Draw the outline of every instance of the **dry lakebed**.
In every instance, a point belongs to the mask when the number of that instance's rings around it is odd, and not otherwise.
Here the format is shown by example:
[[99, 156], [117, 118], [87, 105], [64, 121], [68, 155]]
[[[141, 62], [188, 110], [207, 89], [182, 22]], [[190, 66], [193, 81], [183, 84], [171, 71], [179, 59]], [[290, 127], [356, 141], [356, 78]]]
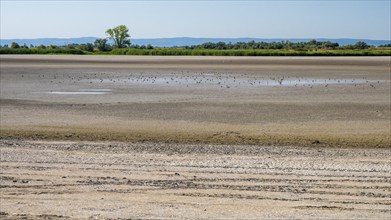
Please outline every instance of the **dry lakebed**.
[[1, 55], [0, 96], [1, 106], [0, 117], [0, 219], [89, 219], [342, 219], [389, 219], [391, 215], [391, 88], [390, 57], [175, 57], [39, 55]]

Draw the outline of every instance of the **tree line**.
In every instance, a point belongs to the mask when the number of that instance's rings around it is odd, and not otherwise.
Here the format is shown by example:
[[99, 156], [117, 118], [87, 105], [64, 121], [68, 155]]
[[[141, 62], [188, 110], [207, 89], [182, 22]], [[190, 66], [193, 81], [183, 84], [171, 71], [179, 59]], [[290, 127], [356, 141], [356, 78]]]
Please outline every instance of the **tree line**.
[[296, 50], [300, 51], [305, 50], [312, 50], [323, 49], [327, 50], [340, 49], [367, 49], [374, 46], [369, 45], [362, 41], [360, 41], [352, 45], [341, 46], [337, 43], [328, 41], [320, 41], [313, 40], [306, 42], [298, 42], [296, 43], [288, 41], [273, 42], [267, 43], [269, 42], [254, 42], [256, 41], [244, 42], [231, 43], [219, 42], [215, 43], [209, 42], [198, 45], [190, 46], [184, 48], [189, 49], [205, 49], [228, 50], [232, 50], [255, 49], [265, 49]]
[[[390, 50], [391, 44], [387, 44], [376, 47], [368, 44], [362, 41], [356, 42], [355, 44], [342, 46], [337, 43], [328, 41], [319, 41], [313, 40], [306, 42], [292, 42], [288, 41], [272, 42], [258, 42], [254, 41], [246, 42], [229, 43], [221, 42], [208, 42], [197, 45], [178, 47], [155, 47], [151, 45], [132, 45], [130, 39], [129, 30], [124, 24], [119, 26], [106, 30], [107, 38], [96, 39], [94, 43], [76, 44], [70, 44], [62, 46], [51, 45], [49, 46], [41, 45], [37, 46], [33, 45], [20, 45], [13, 41], [10, 46], [6, 45], [0, 47], [0, 54], [37, 54], [58, 53], [81, 54], [96, 54], [94, 53], [113, 54], [144, 55], [196, 55], [211, 54], [227, 56], [233, 55], [236, 56], [255, 56], [267, 54], [296, 54], [301, 55], [307, 53], [307, 55], [312, 54], [318, 54], [313, 51], [354, 50], [364, 50], [380, 48], [385, 48], [386, 54], [390, 54]], [[350, 52], [347, 54], [355, 54]], [[383, 51], [380, 55], [384, 54]]]
[[[208, 42], [197, 45], [178, 47], [176, 46], [171, 48], [193, 49], [230, 50], [252, 50], [256, 49], [277, 50], [295, 50], [300, 51], [324, 49], [326, 50], [343, 49], [363, 49], [374, 48], [375, 46], [368, 45], [367, 43], [360, 41], [352, 45], [347, 45], [341, 46], [337, 43], [328, 41], [320, 41], [312, 40], [307, 42], [298, 42], [296, 43], [288, 41], [274, 42], [257, 42], [253, 41], [247, 42], [227, 43], [223, 42]], [[110, 44], [107, 39], [96, 39], [94, 43], [78, 44], [70, 44], [62, 46], [51, 45], [49, 46], [42, 45], [36, 46], [32, 45], [28, 46], [26, 44], [20, 45], [13, 41], [9, 48], [8, 45], [0, 46], [2, 48], [8, 48], [16, 49], [23, 48], [27, 49], [31, 48], [44, 49], [75, 49], [88, 52], [109, 52], [116, 48], [148, 49], [161, 48], [169, 48], [171, 47], [155, 47], [151, 45], [131, 45], [130, 42], [125, 46], [118, 47], [114, 44]], [[384, 45], [380, 45], [377, 47], [391, 47], [391, 44], [386, 44]]]

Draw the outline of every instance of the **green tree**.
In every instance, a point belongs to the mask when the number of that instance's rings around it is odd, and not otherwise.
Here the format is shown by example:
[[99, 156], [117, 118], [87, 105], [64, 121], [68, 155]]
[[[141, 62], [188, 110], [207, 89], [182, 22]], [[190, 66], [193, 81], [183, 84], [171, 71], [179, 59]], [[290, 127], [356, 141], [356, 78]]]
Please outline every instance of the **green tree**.
[[77, 45], [77, 46], [76, 48], [80, 50], [91, 52], [93, 52], [94, 47], [93, 44], [89, 43], [85, 44], [81, 44]]
[[14, 42], [11, 43], [11, 48], [14, 49], [20, 48], [20, 45], [18, 43]]
[[65, 46], [67, 47], [65, 48], [70, 49], [75, 49], [75, 45], [73, 44], [69, 44]]
[[103, 52], [106, 51], [110, 50], [109, 45], [107, 43], [107, 39], [96, 39], [94, 43], [95, 46], [98, 50]]
[[385, 44], [377, 46], [379, 47], [391, 47], [391, 42], [390, 44]]
[[358, 43], [357, 41], [355, 45], [354, 43], [354, 48], [357, 49], [366, 49], [370, 47], [369, 45], [362, 41], [358, 41]]
[[94, 45], [91, 43], [87, 43], [86, 46], [86, 51], [93, 52], [94, 48]]
[[118, 48], [123, 48], [128, 46], [132, 43], [130, 43], [130, 39], [127, 39], [131, 36], [128, 33], [129, 29], [124, 25], [120, 25], [114, 28], [106, 30], [106, 34], [108, 34], [113, 41], [114, 42], [114, 46]]
[[46, 46], [42, 44], [37, 47], [39, 49], [46, 49]]

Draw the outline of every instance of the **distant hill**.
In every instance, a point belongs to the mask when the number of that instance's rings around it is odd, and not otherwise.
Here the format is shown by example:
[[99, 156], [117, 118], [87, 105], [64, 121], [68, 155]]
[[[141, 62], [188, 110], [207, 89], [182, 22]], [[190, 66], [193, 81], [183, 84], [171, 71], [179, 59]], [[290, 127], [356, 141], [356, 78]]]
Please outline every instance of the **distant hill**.
[[[149, 44], [153, 46], [160, 47], [187, 46], [196, 45], [201, 44], [207, 42], [217, 42], [221, 41], [227, 43], [247, 42], [251, 41], [264, 42], [269, 42], [290, 41], [295, 43], [298, 42], [307, 42], [311, 40], [324, 41], [328, 41], [335, 42], [341, 45], [354, 44], [359, 41], [363, 41], [370, 45], [378, 46], [384, 44], [390, 44], [391, 40], [381, 40], [359, 39], [355, 39], [343, 38], [339, 39], [327, 38], [318, 38], [314, 39], [304, 38], [297, 39], [283, 38], [273, 38], [269, 39], [259, 38], [202, 38], [180, 37], [176, 37], [174, 38], [162, 38], [140, 39], [131, 39], [132, 44], [145, 45]], [[61, 46], [69, 44], [93, 43], [98, 37], [82, 37], [80, 38], [49, 38], [27, 39], [1, 39], [0, 42], [1, 45], [10, 45], [13, 41], [21, 45], [25, 44], [29, 46], [31, 44], [35, 46], [40, 45], [54, 45]]]
[[98, 38], [94, 37], [82, 37], [80, 38], [47, 38], [27, 39], [1, 39], [0, 42], [1, 45], [11, 45], [12, 42], [15, 42], [21, 45], [27, 44], [29, 47], [31, 44], [35, 46], [42, 45], [48, 46], [49, 45], [64, 46], [62, 45], [73, 44], [92, 43]]

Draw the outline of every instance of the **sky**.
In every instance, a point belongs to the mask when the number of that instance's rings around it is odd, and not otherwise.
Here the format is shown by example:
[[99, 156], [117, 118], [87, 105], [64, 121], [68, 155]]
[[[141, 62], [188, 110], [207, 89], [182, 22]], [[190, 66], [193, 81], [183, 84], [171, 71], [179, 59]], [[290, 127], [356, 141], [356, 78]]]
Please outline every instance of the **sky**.
[[255, 1], [185, 1], [71, 1], [35, 1], [1, 0], [1, 18], [0, 35], [1, 39], [30, 38], [67, 38], [92, 36], [97, 37], [106, 37], [105, 33], [106, 29], [121, 25], [126, 25], [132, 38], [196, 37], [234, 38], [241, 37], [268, 38], [351, 38], [385, 40], [391, 39], [391, 0], [364, 0], [330, 1], [326, 0], [276, 1], [265, 0]]

